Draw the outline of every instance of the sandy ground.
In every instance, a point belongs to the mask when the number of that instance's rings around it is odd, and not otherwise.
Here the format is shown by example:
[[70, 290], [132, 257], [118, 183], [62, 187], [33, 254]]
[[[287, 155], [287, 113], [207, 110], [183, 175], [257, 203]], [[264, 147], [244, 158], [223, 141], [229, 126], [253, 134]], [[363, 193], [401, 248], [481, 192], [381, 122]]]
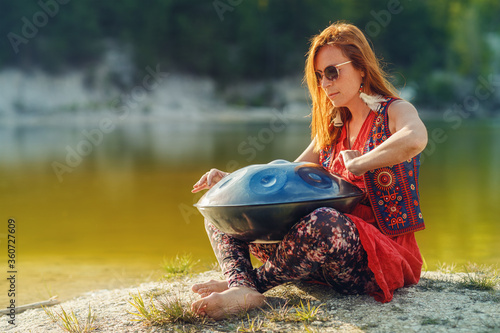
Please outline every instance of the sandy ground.
[[[276, 306], [288, 300], [292, 305], [309, 300], [313, 306], [321, 305], [317, 318], [308, 323], [287, 320], [283, 321], [266, 319], [265, 311], [258, 309], [251, 311], [249, 316], [235, 317], [217, 322], [208, 320], [201, 324], [169, 324], [162, 326], [148, 326], [144, 322], [136, 321], [136, 316], [131, 313], [136, 311], [130, 303], [133, 295], [141, 294], [146, 301], [148, 295], [162, 295], [174, 297], [190, 302], [198, 298], [190, 290], [191, 284], [221, 277], [220, 273], [213, 271], [203, 273], [175, 280], [152, 282], [129, 288], [93, 291], [51, 308], [55, 311], [61, 313], [61, 306], [67, 311], [73, 311], [83, 323], [90, 307], [95, 315], [98, 328], [95, 332], [236, 332], [241, 328], [250, 328], [253, 321], [255, 327], [261, 322], [259, 331], [266, 332], [439, 332], [500, 332], [500, 293], [498, 284], [494, 290], [486, 291], [466, 289], [459, 283], [463, 277], [463, 273], [449, 274], [430, 272], [423, 273], [420, 284], [398, 290], [390, 303], [382, 304], [365, 295], [346, 296], [334, 292], [324, 286], [305, 284], [287, 284], [276, 288], [266, 293], [270, 304]], [[15, 318], [16, 325], [9, 324], [9, 316], [0, 316], [0, 332], [63, 332], [55, 323], [51, 321], [43, 309], [33, 309], [17, 314]]]

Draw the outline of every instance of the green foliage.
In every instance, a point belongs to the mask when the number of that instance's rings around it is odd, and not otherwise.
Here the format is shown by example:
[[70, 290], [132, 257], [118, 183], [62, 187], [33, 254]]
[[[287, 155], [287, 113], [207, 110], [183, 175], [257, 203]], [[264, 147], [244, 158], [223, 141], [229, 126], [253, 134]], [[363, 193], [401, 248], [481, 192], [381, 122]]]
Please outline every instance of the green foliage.
[[[23, 36], [24, 18], [33, 23], [34, 15], [44, 11], [36, 0], [0, 1], [0, 34], [7, 37], [10, 32], [26, 38], [26, 43], [19, 44], [17, 54], [8, 38], [3, 38], [0, 47], [0, 66], [19, 66], [23, 68], [38, 66], [54, 71], [76, 66], [87, 66], [101, 59], [106, 41], [113, 40], [119, 44], [132, 46], [135, 65], [138, 69], [158, 64], [170, 70], [213, 76], [220, 84], [229, 84], [235, 81], [274, 78], [302, 72], [309, 38], [334, 21], [346, 20], [355, 24], [365, 31], [374, 44], [376, 53], [384, 59], [390, 72], [395, 73], [396, 84], [403, 87], [408, 79], [418, 84], [420, 101], [434, 103], [440, 99], [447, 100], [456, 98], [456, 91], [440, 78], [428, 79], [429, 73], [436, 70], [461, 77], [476, 78], [491, 72], [497, 56], [486, 40], [490, 34], [498, 36], [500, 29], [500, 2], [493, 0], [390, 1], [376, 2], [365, 0], [354, 1], [290, 0], [229, 1], [225, 0], [159, 0], [147, 2], [136, 0], [110, 1], [72, 1], [59, 6], [56, 14], [48, 17], [47, 22], [38, 28], [34, 37]], [[439, 98], [426, 98], [430, 94], [439, 95]], [[41, 0], [47, 5], [56, 0]]]
[[175, 258], [169, 259], [164, 259], [164, 260], [161, 266], [165, 274], [165, 278], [177, 277], [186, 275], [191, 273], [194, 266], [200, 261], [194, 261], [191, 255], [184, 254], [180, 256], [178, 254]]

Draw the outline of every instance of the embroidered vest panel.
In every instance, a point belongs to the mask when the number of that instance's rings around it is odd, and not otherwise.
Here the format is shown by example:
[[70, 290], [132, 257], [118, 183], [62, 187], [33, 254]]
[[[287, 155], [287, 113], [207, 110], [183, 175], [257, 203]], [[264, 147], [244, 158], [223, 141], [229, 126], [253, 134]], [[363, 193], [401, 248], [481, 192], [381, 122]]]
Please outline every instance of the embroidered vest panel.
[[[419, 200], [418, 181], [420, 161], [420, 153], [418, 155], [406, 161], [396, 165], [377, 169], [366, 172], [364, 177], [367, 193], [377, 222], [381, 231], [388, 236], [397, 236], [425, 229], [423, 217], [421, 212]], [[388, 98], [386, 102], [382, 102], [377, 112], [377, 116], [375, 120], [369, 137], [364, 147], [364, 153], [369, 152], [389, 138], [391, 134], [389, 129], [387, 109], [392, 102], [397, 99], [392, 98]]]

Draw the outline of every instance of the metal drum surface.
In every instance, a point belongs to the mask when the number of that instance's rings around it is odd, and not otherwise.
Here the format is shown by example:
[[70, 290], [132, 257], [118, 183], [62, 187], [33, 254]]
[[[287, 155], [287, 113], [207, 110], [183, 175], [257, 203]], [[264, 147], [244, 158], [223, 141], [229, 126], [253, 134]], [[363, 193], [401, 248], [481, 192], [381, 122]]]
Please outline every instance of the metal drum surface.
[[260, 164], [247, 166], [232, 173], [222, 179], [203, 196], [196, 205], [201, 214], [220, 230], [234, 237], [245, 241], [262, 243], [279, 242], [294, 224], [317, 208], [324, 207], [331, 207], [345, 213], [351, 212], [354, 207], [364, 196], [364, 192], [354, 185], [335, 175], [331, 174], [318, 164], [301, 162], [293, 163], [282, 160], [277, 160], [267, 164]]

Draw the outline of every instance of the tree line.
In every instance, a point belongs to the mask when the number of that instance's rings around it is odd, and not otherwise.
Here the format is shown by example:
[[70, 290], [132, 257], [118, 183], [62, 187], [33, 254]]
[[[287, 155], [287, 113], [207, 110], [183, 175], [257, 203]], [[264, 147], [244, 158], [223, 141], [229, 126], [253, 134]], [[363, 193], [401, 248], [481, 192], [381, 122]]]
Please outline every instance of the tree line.
[[87, 66], [100, 60], [105, 47], [103, 41], [110, 40], [131, 46], [135, 66], [140, 69], [149, 65], [160, 64], [169, 70], [213, 77], [222, 85], [241, 80], [263, 80], [302, 73], [310, 37], [320, 31], [331, 22], [345, 20], [359, 26], [370, 39], [377, 54], [382, 57], [397, 86], [414, 83], [418, 89], [420, 101], [437, 105], [444, 101], [456, 98], [467, 89], [462, 80], [474, 81], [498, 70], [495, 47], [500, 40], [500, 3], [496, 0], [356, 0], [325, 1], [321, 0], [154, 0], [150, 1], [130, 0], [113, 1], [109, 0], [18, 0], [0, 2], [0, 32], [2, 39], [0, 50], [0, 67], [14, 66], [26, 69], [40, 67], [53, 72]]

